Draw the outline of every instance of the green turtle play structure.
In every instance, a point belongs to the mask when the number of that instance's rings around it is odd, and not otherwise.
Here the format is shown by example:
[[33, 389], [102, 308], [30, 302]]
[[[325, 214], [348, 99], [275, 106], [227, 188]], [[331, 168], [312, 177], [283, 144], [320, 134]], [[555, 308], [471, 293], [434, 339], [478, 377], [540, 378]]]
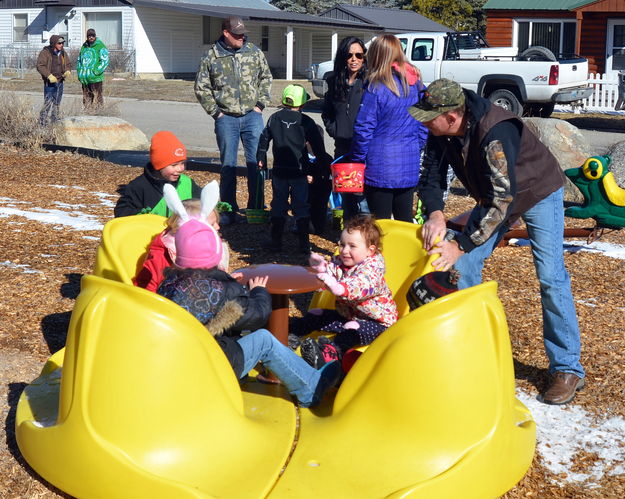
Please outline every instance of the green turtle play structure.
[[618, 185], [613, 173], [608, 169], [611, 162], [610, 156], [592, 156], [586, 160], [581, 167], [566, 170], [565, 174], [581, 192], [584, 198], [583, 206], [568, 207], [565, 211], [565, 215], [574, 218], [592, 218], [596, 221], [599, 228], [618, 229], [625, 227], [625, 190]]

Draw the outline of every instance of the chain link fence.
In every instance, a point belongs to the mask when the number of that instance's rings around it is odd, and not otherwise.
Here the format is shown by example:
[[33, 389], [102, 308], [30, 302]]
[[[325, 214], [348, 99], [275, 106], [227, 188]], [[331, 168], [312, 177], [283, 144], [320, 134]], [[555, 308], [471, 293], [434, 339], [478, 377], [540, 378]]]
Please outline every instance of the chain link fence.
[[[25, 45], [0, 45], [0, 78], [23, 78], [26, 72], [36, 71], [36, 63], [41, 47]], [[109, 65], [107, 69], [107, 73], [129, 73], [134, 77], [136, 73], [135, 58], [135, 51], [124, 49], [109, 49]], [[77, 58], [79, 53], [79, 49], [66, 49], [71, 61], [72, 68], [75, 68]]]

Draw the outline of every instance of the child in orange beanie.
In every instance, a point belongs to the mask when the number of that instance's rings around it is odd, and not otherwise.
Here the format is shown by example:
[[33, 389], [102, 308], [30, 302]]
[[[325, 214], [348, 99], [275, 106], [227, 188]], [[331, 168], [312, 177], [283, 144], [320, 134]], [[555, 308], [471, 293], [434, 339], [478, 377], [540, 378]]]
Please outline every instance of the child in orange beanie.
[[143, 174], [130, 182], [124, 189], [114, 210], [115, 217], [119, 217], [147, 213], [151, 213], [164, 216], [171, 216], [163, 196], [163, 188], [165, 184], [170, 184], [175, 188], [182, 200], [200, 197], [201, 189], [192, 179], [183, 173], [187, 156], [186, 148], [171, 131], [159, 131], [152, 136], [150, 151], [150, 162], [145, 166]]

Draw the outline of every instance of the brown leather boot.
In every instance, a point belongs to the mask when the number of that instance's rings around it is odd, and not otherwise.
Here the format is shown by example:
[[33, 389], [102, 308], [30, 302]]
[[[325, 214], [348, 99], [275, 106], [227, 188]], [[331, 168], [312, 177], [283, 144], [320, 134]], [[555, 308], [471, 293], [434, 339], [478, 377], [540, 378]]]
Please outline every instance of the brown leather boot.
[[556, 405], [561, 405], [566, 404], [573, 400], [577, 391], [581, 390], [585, 384], [585, 380], [572, 373], [556, 372], [552, 378], [549, 386], [542, 397], [542, 401], [547, 404]]

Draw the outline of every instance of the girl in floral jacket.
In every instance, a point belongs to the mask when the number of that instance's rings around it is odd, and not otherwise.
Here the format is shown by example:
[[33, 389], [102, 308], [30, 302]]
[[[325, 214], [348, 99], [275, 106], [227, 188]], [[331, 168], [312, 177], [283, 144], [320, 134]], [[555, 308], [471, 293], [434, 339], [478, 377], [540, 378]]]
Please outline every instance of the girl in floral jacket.
[[317, 330], [338, 333], [332, 343], [324, 337], [320, 337], [319, 343], [310, 337], [301, 343], [302, 356], [312, 365], [317, 368], [330, 360], [340, 359], [347, 350], [357, 345], [365, 345], [370, 343], [397, 320], [398, 316], [397, 308], [385, 279], [385, 263], [381, 252], [381, 229], [369, 215], [358, 215], [349, 220], [341, 235], [339, 244], [340, 252], [328, 262], [322, 256], [313, 253], [310, 258], [310, 264], [317, 276], [336, 297], [336, 310], [312, 309], [302, 318], [294, 321], [290, 329], [295, 336], [303, 336]]

